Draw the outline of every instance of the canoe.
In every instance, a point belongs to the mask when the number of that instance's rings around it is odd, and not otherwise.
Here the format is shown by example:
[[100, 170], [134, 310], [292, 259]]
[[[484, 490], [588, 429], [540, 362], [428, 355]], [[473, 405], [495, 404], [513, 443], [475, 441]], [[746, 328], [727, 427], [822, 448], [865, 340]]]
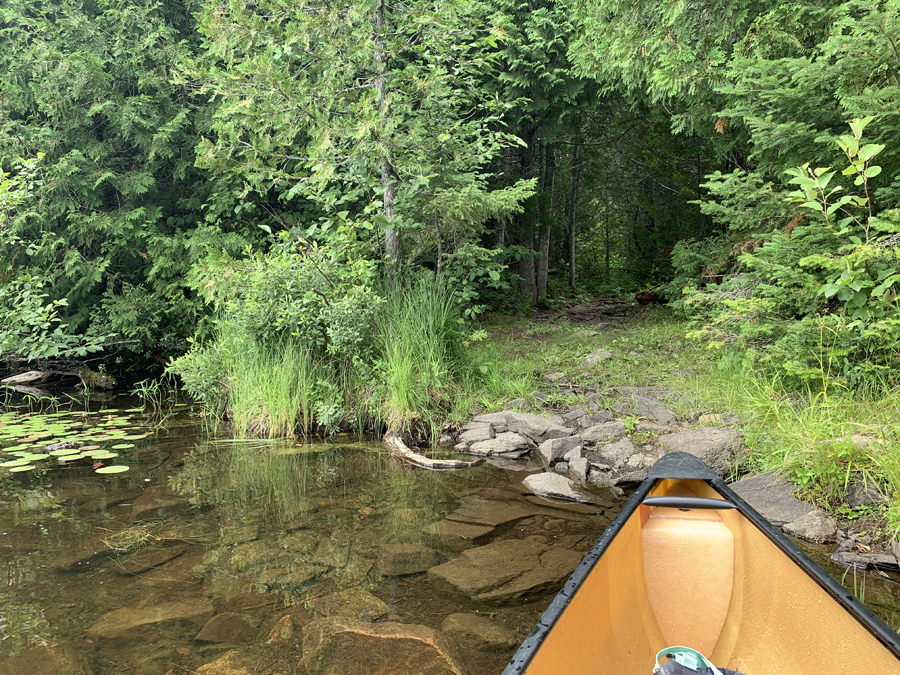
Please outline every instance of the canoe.
[[689, 647], [705, 655], [712, 664], [747, 675], [900, 675], [900, 641], [895, 633], [738, 496], [705, 464], [688, 453], [671, 453], [660, 460], [571, 576], [505, 669], [503, 675], [648, 675], [653, 671], [657, 654], [675, 646]]

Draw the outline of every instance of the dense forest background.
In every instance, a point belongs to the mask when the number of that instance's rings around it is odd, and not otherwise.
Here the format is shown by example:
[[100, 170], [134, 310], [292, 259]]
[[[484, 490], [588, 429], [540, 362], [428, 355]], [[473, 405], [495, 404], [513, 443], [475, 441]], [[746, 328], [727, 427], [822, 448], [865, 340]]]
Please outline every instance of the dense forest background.
[[[817, 387], [826, 376], [852, 387], [892, 387], [900, 339], [897, 289], [900, 285], [900, 1], [734, 2], [611, 0], [355, 0], [351, 2], [83, 0], [6, 0], [0, 10], [0, 351], [7, 362], [80, 360], [126, 376], [158, 371], [171, 362], [196, 396], [225, 405], [220, 383], [234, 380], [249, 351], [305, 374], [304, 417], [331, 426], [370, 400], [388, 401], [398, 393], [399, 362], [420, 379], [420, 396], [434, 398], [443, 381], [466, 379], [459, 366], [423, 366], [424, 352], [393, 354], [397, 341], [417, 330], [443, 355], [478, 328], [459, 328], [457, 318], [474, 319], [486, 311], [520, 312], [563, 299], [654, 290], [696, 323], [696, 337], [735, 348], [795, 386]], [[413, 398], [384, 404], [400, 420], [419, 405]]]

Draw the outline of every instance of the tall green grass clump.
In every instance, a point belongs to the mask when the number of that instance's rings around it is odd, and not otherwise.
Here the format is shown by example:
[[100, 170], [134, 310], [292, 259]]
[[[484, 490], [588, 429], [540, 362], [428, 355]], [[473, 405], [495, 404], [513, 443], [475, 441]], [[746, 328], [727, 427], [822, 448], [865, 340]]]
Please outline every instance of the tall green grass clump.
[[323, 370], [307, 349], [289, 339], [269, 345], [258, 346], [230, 356], [227, 366], [229, 374], [227, 388], [234, 428], [239, 437], [266, 436], [270, 438], [289, 437], [299, 430], [306, 434], [313, 430], [313, 413], [317, 403], [317, 385]]
[[405, 286], [393, 283], [384, 290], [385, 299], [376, 315], [375, 328], [378, 357], [377, 366], [381, 381], [377, 387], [381, 418], [390, 428], [404, 428], [421, 423], [431, 424], [437, 412], [446, 410], [459, 390], [458, 382], [464, 359], [464, 345], [461, 330], [461, 310], [451, 290], [430, 280], [422, 279]]

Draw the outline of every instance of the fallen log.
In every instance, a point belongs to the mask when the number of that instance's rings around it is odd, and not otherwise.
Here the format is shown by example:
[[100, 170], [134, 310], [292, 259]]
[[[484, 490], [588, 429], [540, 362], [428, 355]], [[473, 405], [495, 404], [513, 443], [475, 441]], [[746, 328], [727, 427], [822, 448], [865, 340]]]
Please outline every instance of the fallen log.
[[388, 431], [383, 438], [383, 445], [390, 450], [391, 454], [410, 464], [431, 470], [456, 470], [468, 468], [484, 463], [484, 458], [477, 459], [472, 461], [432, 459], [411, 450], [396, 432]]

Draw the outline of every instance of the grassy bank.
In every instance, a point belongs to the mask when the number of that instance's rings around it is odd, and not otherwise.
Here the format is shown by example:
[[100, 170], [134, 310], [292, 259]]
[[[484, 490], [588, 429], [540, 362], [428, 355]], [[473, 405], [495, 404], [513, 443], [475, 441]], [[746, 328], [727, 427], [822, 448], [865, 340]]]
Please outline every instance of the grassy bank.
[[[664, 309], [646, 309], [637, 317], [615, 321], [596, 332], [594, 322], [582, 322], [578, 314], [561, 312], [531, 321], [497, 320], [487, 327], [489, 338], [472, 352], [500, 362], [515, 363], [519, 373], [531, 372], [556, 404], [563, 405], [576, 397], [548, 381], [564, 377], [567, 382], [595, 386], [664, 386], [686, 394], [669, 405], [684, 419], [702, 413], [736, 412], [749, 451], [740, 472], [749, 473], [776, 470], [798, 485], [806, 496], [847, 520], [862, 520], [883, 530], [900, 530], [900, 387], [874, 386], [866, 391], [847, 391], [829, 383], [820, 391], [798, 391], [785, 388], [780, 381], [755, 368], [751, 357], [743, 353], [708, 349], [701, 343], [685, 338], [690, 326]], [[891, 499], [891, 505], [870, 505], [852, 508], [846, 504], [847, 493], [854, 481], [872, 484]], [[585, 356], [600, 347], [611, 351], [616, 357], [591, 368], [583, 366]]]

